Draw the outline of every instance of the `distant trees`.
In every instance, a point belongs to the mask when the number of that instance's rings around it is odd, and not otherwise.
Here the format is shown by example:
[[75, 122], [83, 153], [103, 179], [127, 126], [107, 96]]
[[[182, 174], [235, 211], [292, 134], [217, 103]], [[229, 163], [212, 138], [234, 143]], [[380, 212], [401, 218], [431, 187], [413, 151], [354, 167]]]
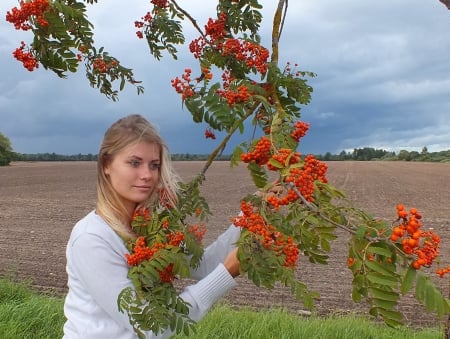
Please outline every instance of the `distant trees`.
[[86, 154], [81, 154], [81, 153], [73, 155], [64, 155], [58, 154], [54, 153], [48, 153], [26, 154], [15, 154], [15, 159], [13, 160], [20, 161], [96, 161], [98, 156], [90, 153]]
[[450, 162], [450, 150], [437, 152], [429, 152], [425, 145], [420, 152], [416, 151], [400, 150], [397, 154], [394, 152], [369, 147], [357, 148], [350, 152], [344, 150], [337, 154], [332, 154], [328, 152], [323, 155], [318, 154], [314, 155], [319, 159], [325, 161], [372, 161], [376, 160], [387, 161], [410, 161], [433, 162]]
[[329, 152], [325, 153], [325, 155], [316, 155], [320, 160], [329, 161], [346, 161], [350, 160], [359, 161], [382, 160], [386, 160], [395, 157], [395, 153], [386, 151], [386, 150], [367, 147], [363, 148], [356, 148], [351, 152], [346, 152], [345, 150], [341, 151], [338, 155], [334, 155]]
[[383, 149], [377, 149], [366, 147], [358, 149], [354, 149], [353, 153], [352, 154], [352, 160], [366, 161], [376, 159], [381, 159], [387, 155], [388, 154], [393, 154]]
[[[433, 162], [450, 162], [450, 150], [437, 152], [429, 152], [425, 145], [421, 152], [415, 151], [400, 150], [398, 154], [386, 150], [367, 147], [361, 148], [356, 148], [350, 152], [343, 150], [338, 154], [334, 154], [327, 152], [324, 154], [315, 154], [316, 158], [323, 161], [410, 161]], [[97, 161], [97, 154], [86, 154], [64, 155], [53, 153], [22, 154], [13, 152], [10, 145], [9, 140], [0, 133], [0, 166], [8, 165], [12, 161]], [[172, 153], [172, 160], [177, 161], [204, 161], [208, 159], [208, 154]], [[223, 154], [217, 157], [216, 161], [231, 161], [231, 155]]]
[[13, 154], [13, 152], [10, 140], [0, 132], [0, 166], [5, 166], [9, 165], [12, 160]]

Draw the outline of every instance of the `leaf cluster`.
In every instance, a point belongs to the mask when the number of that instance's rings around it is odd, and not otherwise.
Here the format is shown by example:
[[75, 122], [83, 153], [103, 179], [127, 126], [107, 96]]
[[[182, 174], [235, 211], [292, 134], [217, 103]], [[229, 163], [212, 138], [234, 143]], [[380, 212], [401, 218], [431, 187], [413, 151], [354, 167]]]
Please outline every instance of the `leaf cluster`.
[[130, 322], [139, 338], [146, 338], [145, 331], [151, 331], [156, 334], [161, 333], [168, 329], [177, 333], [184, 332], [187, 336], [195, 330], [195, 323], [188, 316], [189, 311], [188, 304], [178, 297], [172, 285], [167, 284], [154, 287], [150, 296], [145, 293], [141, 296], [138, 296], [137, 291], [130, 287], [121, 291], [118, 298], [118, 307], [121, 312], [127, 311], [130, 319]]
[[67, 71], [76, 73], [79, 62], [77, 58], [76, 52], [82, 45], [91, 46], [93, 42], [93, 26], [86, 16], [86, 8], [83, 3], [76, 1], [55, 0], [47, 11], [43, 15], [48, 22], [48, 26], [41, 26], [32, 18], [30, 18], [34, 39], [31, 45], [36, 58], [45, 68], [54, 72], [60, 77], [65, 78]]
[[[424, 272], [414, 269], [411, 265], [412, 260], [406, 255], [394, 244], [382, 238], [373, 238], [374, 233], [362, 225], [350, 240], [349, 247], [349, 256], [352, 260], [349, 267], [353, 275], [353, 283], [352, 298], [356, 303], [364, 299], [369, 303], [369, 313], [376, 317], [381, 317], [386, 324], [393, 327], [400, 327], [404, 321], [402, 313], [397, 309], [401, 296], [407, 294], [415, 286], [415, 296], [418, 301], [425, 306], [428, 312], [435, 312], [441, 318], [446, 314], [450, 314], [450, 300], [444, 297], [430, 278]], [[379, 230], [388, 226], [383, 222], [378, 222]]]
[[[127, 288], [122, 291], [118, 298], [119, 311], [127, 313], [131, 324], [138, 335], [144, 338], [144, 331], [151, 331], [157, 334], [169, 329], [177, 333], [181, 332], [188, 333], [194, 329], [195, 322], [189, 318], [189, 304], [180, 297], [176, 288], [170, 281], [163, 280], [160, 273], [168, 270], [177, 279], [183, 279], [190, 276], [190, 271], [198, 266], [203, 254], [203, 247], [196, 237], [189, 230], [189, 222], [196, 218], [203, 221], [210, 213], [206, 200], [200, 195], [199, 186], [201, 178], [196, 179], [187, 184], [181, 183], [176, 206], [159, 206], [151, 212], [142, 212], [135, 215], [132, 224], [133, 229], [138, 236], [144, 237], [148, 248], [152, 248], [169, 243], [169, 237], [174, 234], [183, 234], [183, 239], [179, 246], [167, 245], [161, 248], [150, 258], [130, 267], [128, 277], [133, 282], [133, 288]], [[137, 246], [135, 241], [128, 241], [127, 247], [132, 254]]]
[[149, 24], [145, 25], [143, 33], [144, 33], [151, 54], [159, 61], [162, 57], [162, 52], [165, 51], [171, 55], [175, 59], [177, 59], [177, 50], [176, 45], [182, 45], [185, 41], [181, 22], [184, 18], [183, 13], [178, 10], [173, 3], [170, 2], [168, 8], [162, 8], [155, 5], [152, 11], [153, 16]]

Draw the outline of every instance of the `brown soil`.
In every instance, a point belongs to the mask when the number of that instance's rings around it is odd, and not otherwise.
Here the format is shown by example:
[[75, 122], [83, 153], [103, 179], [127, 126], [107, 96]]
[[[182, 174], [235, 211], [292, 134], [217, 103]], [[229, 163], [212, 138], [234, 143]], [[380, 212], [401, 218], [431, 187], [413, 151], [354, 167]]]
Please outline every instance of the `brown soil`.
[[[96, 169], [94, 162], [37, 162], [29, 163], [17, 162], [8, 167], [0, 167], [0, 276], [11, 276], [20, 280], [31, 279], [33, 286], [40, 290], [66, 293], [65, 248], [71, 229], [77, 220], [94, 208], [96, 195], [95, 183]], [[345, 192], [354, 205], [364, 209], [374, 216], [389, 220], [395, 217], [395, 205], [400, 202], [409, 207], [417, 207], [424, 216], [424, 227], [434, 228], [440, 235], [442, 240], [441, 254], [444, 264], [448, 264], [450, 246], [450, 164], [397, 162], [329, 162], [328, 178], [332, 184]], [[315, 311], [319, 314], [344, 313], [355, 311], [367, 312], [363, 304], [354, 304], [351, 300], [351, 275], [346, 266], [348, 234], [338, 230], [338, 239], [334, 242], [328, 266], [311, 265], [302, 257], [297, 274], [311, 289], [317, 291], [322, 295], [316, 303]], [[227, 162], [217, 162], [208, 171], [202, 191], [214, 214], [209, 221], [205, 242], [209, 243], [222, 231], [228, 227], [230, 218], [238, 211], [240, 198], [255, 189], [244, 166], [231, 169]], [[285, 288], [278, 287], [270, 291], [263, 288], [257, 288], [244, 277], [238, 277], [239, 286], [225, 298], [233, 305], [261, 308], [282, 306], [294, 311], [302, 312], [303, 307]], [[433, 315], [427, 314], [411, 295], [403, 297], [400, 306], [407, 318], [407, 323], [418, 326], [438, 324], [438, 319]], [[203, 162], [177, 162], [176, 167], [183, 178], [187, 179], [200, 172]], [[447, 279], [436, 279], [436, 283], [447, 293]]]

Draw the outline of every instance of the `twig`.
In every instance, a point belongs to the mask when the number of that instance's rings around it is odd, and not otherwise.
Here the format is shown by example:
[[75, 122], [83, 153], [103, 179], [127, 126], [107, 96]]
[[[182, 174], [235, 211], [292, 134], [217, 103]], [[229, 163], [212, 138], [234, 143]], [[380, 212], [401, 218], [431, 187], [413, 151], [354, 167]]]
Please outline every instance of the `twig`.
[[257, 103], [255, 103], [253, 107], [249, 108], [247, 112], [232, 128], [218, 146], [209, 156], [206, 162], [199, 175], [200, 175], [202, 179], [205, 177], [205, 174], [208, 169], [211, 165], [218, 154], [223, 151], [232, 135], [235, 133], [238, 128], [240, 124], [253, 114], [260, 104], [258, 101]]
[[198, 25], [196, 20], [188, 13], [182, 8], [179, 6], [175, 0], [170, 0], [170, 2], [174, 5], [176, 9], [189, 19], [189, 20], [195, 28], [201, 35], [204, 39], [205, 37], [205, 35], [201, 29]]
[[285, 185], [287, 185], [296, 193], [300, 200], [304, 203], [306, 207], [315, 213], [316, 213], [324, 220], [339, 228], [344, 230], [352, 234], [356, 234], [356, 231], [350, 229], [344, 225], [338, 223], [330, 219], [322, 214], [318, 208], [306, 200], [296, 186], [292, 183], [288, 183]]

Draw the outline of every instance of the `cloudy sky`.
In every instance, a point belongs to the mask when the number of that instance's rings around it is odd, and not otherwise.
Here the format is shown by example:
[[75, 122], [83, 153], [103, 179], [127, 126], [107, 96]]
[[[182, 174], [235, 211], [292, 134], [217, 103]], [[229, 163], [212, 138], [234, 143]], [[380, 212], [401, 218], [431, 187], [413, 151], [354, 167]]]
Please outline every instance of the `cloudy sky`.
[[[450, 150], [450, 12], [437, 0], [387, 0], [371, 1], [349, 0], [296, 0], [290, 1], [280, 46], [280, 60], [300, 64], [299, 69], [314, 72], [318, 76], [308, 82], [314, 89], [311, 104], [302, 108], [302, 120], [309, 122], [311, 127], [300, 148], [302, 153], [335, 153], [356, 148], [371, 147], [397, 151], [401, 149], [420, 151], [425, 145], [431, 151]], [[194, 66], [191, 56], [182, 48], [177, 63], [166, 56], [161, 63], [150, 56], [145, 42], [136, 38], [133, 23], [147, 12], [149, 1], [102, 1], [98, 4], [89, 6], [88, 15], [95, 27], [95, 41], [98, 46], [103, 46], [126, 66], [134, 69], [136, 78], [143, 81], [146, 93], [138, 96], [133, 86], [120, 93], [118, 102], [112, 102], [90, 87], [83, 70], [63, 80], [43, 68], [29, 73], [12, 56], [12, 52], [22, 41], [31, 42], [31, 34], [16, 31], [5, 19], [6, 12], [18, 4], [17, 0], [2, 0], [0, 7], [0, 131], [11, 140], [14, 151], [22, 153], [37, 153], [54, 152], [60, 154], [96, 153], [105, 129], [121, 116], [132, 113], [142, 113], [158, 127], [173, 153], [207, 153], [215, 147], [215, 142], [203, 138], [204, 126], [194, 125], [187, 110], [183, 110], [179, 96], [171, 88], [170, 79], [181, 74], [186, 66]], [[214, 15], [215, 1], [191, 0], [179, 0], [179, 4], [185, 7], [203, 26], [207, 18]], [[263, 41], [268, 42], [275, 1], [261, 1], [264, 7]]]

